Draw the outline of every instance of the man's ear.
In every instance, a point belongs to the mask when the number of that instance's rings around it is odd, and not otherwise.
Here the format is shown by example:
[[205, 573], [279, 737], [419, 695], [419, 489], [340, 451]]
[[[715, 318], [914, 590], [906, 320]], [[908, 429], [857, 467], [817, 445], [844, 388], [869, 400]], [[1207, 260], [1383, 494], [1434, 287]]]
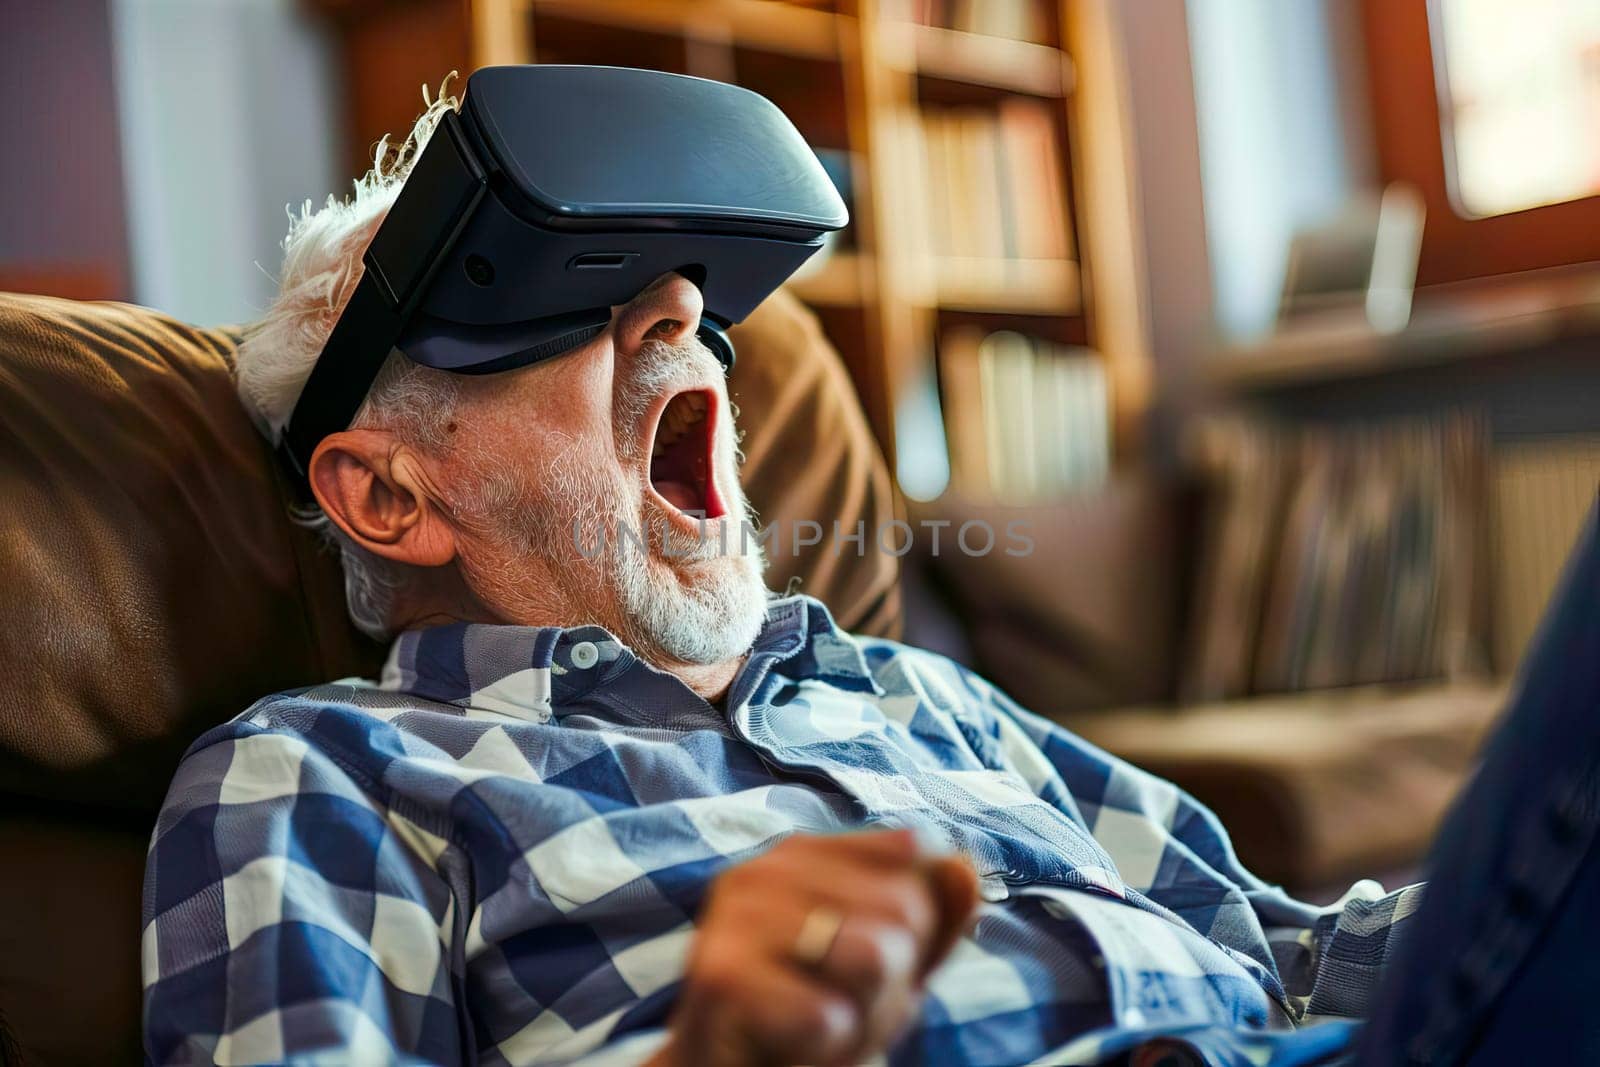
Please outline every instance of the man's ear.
[[450, 563], [457, 554], [453, 528], [441, 512], [415, 453], [385, 430], [349, 430], [327, 436], [317, 447], [310, 462], [309, 478], [314, 496], [328, 517], [357, 544], [375, 555], [416, 566], [433, 567]]

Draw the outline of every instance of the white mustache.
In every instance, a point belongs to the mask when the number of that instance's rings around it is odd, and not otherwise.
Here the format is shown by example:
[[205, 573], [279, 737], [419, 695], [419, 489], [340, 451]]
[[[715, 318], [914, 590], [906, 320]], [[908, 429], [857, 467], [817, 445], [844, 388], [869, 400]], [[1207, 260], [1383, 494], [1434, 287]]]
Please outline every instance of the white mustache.
[[619, 430], [618, 452], [627, 459], [637, 459], [643, 447], [643, 420], [655, 401], [665, 393], [676, 392], [689, 387], [719, 382], [722, 377], [722, 366], [707, 346], [695, 336], [677, 344], [656, 340], [647, 341], [640, 348], [627, 368], [625, 381], [619, 382], [616, 424]]

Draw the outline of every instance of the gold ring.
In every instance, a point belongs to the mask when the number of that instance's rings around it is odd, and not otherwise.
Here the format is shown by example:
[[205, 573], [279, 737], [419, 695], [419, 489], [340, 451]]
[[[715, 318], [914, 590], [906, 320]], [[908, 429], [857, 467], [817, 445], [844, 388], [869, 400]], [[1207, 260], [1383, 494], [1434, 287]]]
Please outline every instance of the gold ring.
[[830, 952], [846, 917], [838, 910], [825, 906], [817, 906], [810, 910], [803, 921], [793, 947], [793, 955], [802, 964], [813, 967], [821, 964]]

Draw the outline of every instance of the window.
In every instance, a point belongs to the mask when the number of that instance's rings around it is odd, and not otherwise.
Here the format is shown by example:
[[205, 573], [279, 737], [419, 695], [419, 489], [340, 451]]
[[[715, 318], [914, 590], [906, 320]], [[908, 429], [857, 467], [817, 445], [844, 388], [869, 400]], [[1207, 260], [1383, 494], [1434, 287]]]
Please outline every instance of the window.
[[1378, 181], [1404, 181], [1422, 192], [1427, 210], [1416, 283], [1421, 286], [1583, 264], [1586, 271], [1600, 268], [1600, 0], [1358, 0]]
[[1435, 0], [1431, 29], [1452, 205], [1467, 218], [1486, 218], [1600, 194], [1600, 1], [1587, 0]]

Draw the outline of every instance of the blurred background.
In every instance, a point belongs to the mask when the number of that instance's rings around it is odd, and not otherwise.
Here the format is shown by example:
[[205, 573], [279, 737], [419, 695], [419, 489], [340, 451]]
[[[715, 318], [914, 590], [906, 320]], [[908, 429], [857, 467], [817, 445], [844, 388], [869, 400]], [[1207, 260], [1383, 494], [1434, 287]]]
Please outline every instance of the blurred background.
[[402, 135], [446, 72], [508, 62], [610, 63], [734, 81], [770, 97], [795, 120], [850, 203], [853, 223], [791, 287], [814, 311], [845, 362], [913, 520], [1028, 524], [1036, 549], [1025, 557], [920, 549], [905, 561], [906, 637], [973, 663], [1022, 700], [1215, 804], [1260, 872], [1312, 893], [1352, 874], [1410, 870], [1496, 713], [1600, 477], [1600, 3], [1590, 0], [587, 0], [1, 0], [0, 289], [136, 302], [206, 325], [249, 321], [271, 300], [288, 206], [347, 192], [384, 132]]

